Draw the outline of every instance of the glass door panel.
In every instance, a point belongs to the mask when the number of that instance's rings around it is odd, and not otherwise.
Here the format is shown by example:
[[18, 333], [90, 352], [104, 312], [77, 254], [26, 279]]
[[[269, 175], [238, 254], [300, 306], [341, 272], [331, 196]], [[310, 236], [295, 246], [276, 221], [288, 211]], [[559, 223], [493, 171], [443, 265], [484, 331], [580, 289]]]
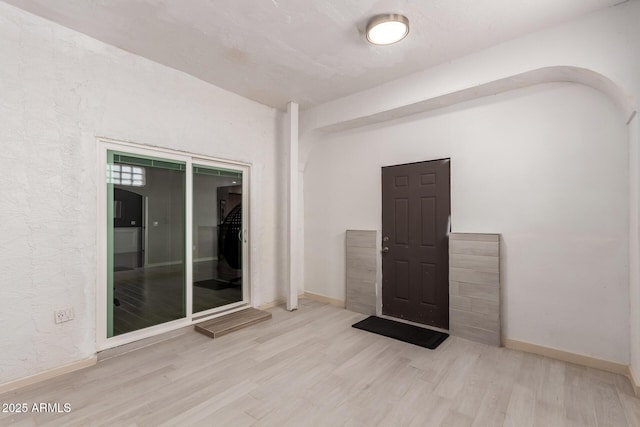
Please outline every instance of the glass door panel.
[[107, 188], [107, 239], [108, 243], [107, 262], [107, 336], [112, 337], [178, 319], [186, 317], [185, 254], [185, 209], [186, 163], [130, 154], [108, 151]]
[[242, 171], [218, 168], [207, 166], [193, 165], [193, 225], [192, 229], [193, 247], [193, 314], [233, 303], [243, 301], [243, 285], [242, 232], [243, 228], [242, 217]]

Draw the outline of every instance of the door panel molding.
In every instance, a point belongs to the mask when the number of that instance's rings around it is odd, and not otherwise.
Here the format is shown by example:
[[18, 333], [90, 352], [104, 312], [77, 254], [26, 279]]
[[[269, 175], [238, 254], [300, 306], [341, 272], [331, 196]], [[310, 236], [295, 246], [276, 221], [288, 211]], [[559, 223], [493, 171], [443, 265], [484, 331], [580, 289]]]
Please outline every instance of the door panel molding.
[[451, 198], [450, 193], [450, 158], [429, 161], [382, 167], [382, 239], [389, 238], [382, 244], [384, 248], [381, 255], [382, 274], [381, 309], [382, 314], [445, 329], [449, 328], [448, 233], [450, 225]]

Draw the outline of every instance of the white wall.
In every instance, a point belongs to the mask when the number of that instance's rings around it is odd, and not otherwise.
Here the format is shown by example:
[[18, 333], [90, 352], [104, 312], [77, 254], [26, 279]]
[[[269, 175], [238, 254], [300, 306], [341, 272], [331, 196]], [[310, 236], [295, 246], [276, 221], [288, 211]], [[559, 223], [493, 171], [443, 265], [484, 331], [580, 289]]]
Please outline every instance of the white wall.
[[346, 229], [381, 229], [381, 166], [450, 157], [452, 170], [452, 218], [454, 231], [502, 233], [503, 237], [503, 321], [505, 337], [627, 364], [629, 360], [628, 253], [628, 180], [627, 133], [623, 117], [608, 97], [594, 90], [577, 84], [547, 84], [480, 99], [443, 110], [359, 129], [317, 136], [305, 172], [305, 290], [339, 299], [345, 298], [344, 239]]
[[[282, 117], [278, 112], [215, 87], [179, 72], [122, 51], [26, 13], [0, 2], [0, 193], [2, 200], [0, 223], [3, 239], [0, 249], [0, 317], [1, 331], [0, 384], [85, 358], [95, 353], [96, 222], [98, 173], [96, 136], [132, 141], [253, 163], [251, 180], [252, 278], [258, 291], [253, 300], [258, 304], [285, 297], [281, 242], [284, 238], [282, 196], [285, 191], [275, 166], [281, 150], [277, 145]], [[75, 321], [56, 325], [53, 320], [53, 310], [70, 305], [75, 309]]]
[[629, 264], [630, 284], [629, 300], [630, 310], [630, 372], [636, 386], [640, 385], [640, 285], [640, 236], [639, 219], [640, 213], [639, 204], [640, 196], [639, 192], [640, 184], [640, 133], [640, 119], [637, 114], [628, 124], [630, 189], [629, 194], [630, 212], [630, 246], [630, 260]]
[[[614, 99], [627, 118], [637, 109], [640, 91], [640, 1], [633, 0], [579, 18], [572, 21], [536, 32], [365, 91], [320, 105], [303, 112], [301, 119], [302, 138], [301, 161], [304, 165], [315, 140], [311, 130], [324, 127], [334, 128], [390, 115], [396, 112], [433, 105], [458, 94], [472, 93], [480, 86], [502, 81], [534, 70], [543, 72], [536, 81], [579, 81], [601, 89]], [[623, 271], [629, 271], [631, 279], [628, 285], [631, 333], [629, 337], [631, 368], [638, 382], [640, 377], [640, 336], [637, 321], [640, 317], [640, 275], [638, 222], [640, 215], [637, 190], [637, 172], [640, 168], [638, 118], [629, 124], [628, 143], [632, 151], [630, 175], [635, 181], [630, 188], [630, 213], [633, 217], [629, 233], [631, 237], [629, 259]], [[531, 83], [525, 78], [515, 78], [516, 85]], [[580, 73], [580, 69], [586, 70], [585, 74]]]
[[[572, 67], [596, 73], [610, 80], [619, 92], [610, 94], [621, 104], [634, 105], [640, 98], [640, 5], [640, 1], [634, 0], [587, 15], [572, 21], [523, 36], [388, 83], [319, 105], [303, 112], [301, 116], [301, 129], [304, 134], [311, 130], [369, 117], [385, 112], [479, 87], [486, 84], [548, 67]], [[573, 81], [575, 75], [559, 73], [556, 81]], [[610, 83], [593, 81], [594, 86], [608, 87]], [[524, 78], [518, 84], [526, 84], [528, 79]], [[576, 76], [582, 78], [592, 79], [587, 76]], [[630, 113], [628, 106], [625, 113]]]

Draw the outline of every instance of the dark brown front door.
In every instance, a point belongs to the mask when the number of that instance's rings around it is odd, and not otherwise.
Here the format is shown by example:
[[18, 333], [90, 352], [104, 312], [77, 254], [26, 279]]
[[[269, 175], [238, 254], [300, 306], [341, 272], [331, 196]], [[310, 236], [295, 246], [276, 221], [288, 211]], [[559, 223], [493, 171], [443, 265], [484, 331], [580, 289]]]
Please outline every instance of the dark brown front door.
[[447, 329], [449, 325], [448, 307], [449, 303], [448, 280], [448, 231], [450, 211], [450, 159], [444, 159], [382, 168], [382, 233], [383, 237], [382, 272], [382, 314]]

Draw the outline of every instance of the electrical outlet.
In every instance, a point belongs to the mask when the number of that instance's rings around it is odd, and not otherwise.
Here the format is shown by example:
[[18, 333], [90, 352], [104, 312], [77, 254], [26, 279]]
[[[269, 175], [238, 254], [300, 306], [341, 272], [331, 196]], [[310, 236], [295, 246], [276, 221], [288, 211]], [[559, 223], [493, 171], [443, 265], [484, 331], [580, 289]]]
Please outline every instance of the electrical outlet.
[[65, 308], [63, 309], [56, 310], [54, 311], [54, 315], [55, 323], [57, 324], [69, 321], [73, 319], [74, 319], [74, 313], [72, 308]]

